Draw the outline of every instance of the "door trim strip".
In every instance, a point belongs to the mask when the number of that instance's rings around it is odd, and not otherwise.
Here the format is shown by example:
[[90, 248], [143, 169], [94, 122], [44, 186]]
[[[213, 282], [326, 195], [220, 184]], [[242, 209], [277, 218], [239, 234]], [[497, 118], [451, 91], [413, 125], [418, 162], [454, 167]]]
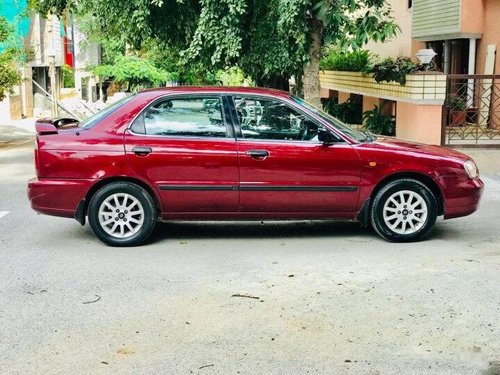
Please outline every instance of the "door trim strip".
[[243, 186], [217, 185], [160, 185], [159, 188], [163, 191], [247, 191], [245, 192], [254, 191], [259, 191], [263, 192], [267, 191], [274, 192], [285, 192], [287, 191], [296, 192], [355, 192], [359, 189], [354, 186], [276, 186], [249, 185]]

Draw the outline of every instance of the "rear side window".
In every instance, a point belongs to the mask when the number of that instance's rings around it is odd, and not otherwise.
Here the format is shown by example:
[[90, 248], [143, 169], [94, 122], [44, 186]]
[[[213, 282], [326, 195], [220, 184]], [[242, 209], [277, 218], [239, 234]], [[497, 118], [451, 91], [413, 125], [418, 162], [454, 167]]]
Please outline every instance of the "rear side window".
[[90, 117], [81, 124], [80, 127], [87, 129], [91, 128], [110, 115], [114, 112], [121, 107], [125, 105], [133, 99], [136, 96], [134, 95], [123, 98], [119, 101], [100, 111]]
[[221, 138], [228, 137], [222, 111], [222, 106], [220, 97], [214, 96], [213, 97], [193, 98], [165, 98], [153, 104], [142, 114], [141, 119], [137, 119], [132, 126], [132, 130], [150, 135], [180, 136], [199, 137], [217, 137]]

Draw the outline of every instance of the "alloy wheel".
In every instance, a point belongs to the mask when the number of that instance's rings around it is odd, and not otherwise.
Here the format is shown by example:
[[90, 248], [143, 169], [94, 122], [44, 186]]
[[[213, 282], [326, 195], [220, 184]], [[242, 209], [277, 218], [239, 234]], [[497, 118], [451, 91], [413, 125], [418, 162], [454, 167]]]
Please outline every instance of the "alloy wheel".
[[395, 233], [405, 235], [416, 233], [425, 224], [428, 214], [428, 208], [426, 203], [422, 196], [414, 191], [406, 190], [402, 190], [394, 193], [387, 199], [383, 207], [383, 219], [388, 228]]
[[98, 216], [99, 224], [106, 233], [113, 237], [122, 239], [130, 237], [137, 233], [141, 228], [144, 222], [144, 210], [139, 200], [130, 194], [124, 193], [115, 193], [105, 199], [100, 206]]

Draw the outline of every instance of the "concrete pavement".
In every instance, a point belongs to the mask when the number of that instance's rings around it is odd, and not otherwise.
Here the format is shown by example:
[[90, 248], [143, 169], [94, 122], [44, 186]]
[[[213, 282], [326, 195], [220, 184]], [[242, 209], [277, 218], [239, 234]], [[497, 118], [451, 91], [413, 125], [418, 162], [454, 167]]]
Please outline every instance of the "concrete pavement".
[[10, 147], [26, 143], [34, 139], [35, 133], [35, 129], [34, 125], [36, 120], [35, 118], [26, 118], [28, 119], [16, 120], [10, 121], [0, 120], [0, 148], [6, 147]]
[[353, 223], [318, 222], [238, 223], [187, 223], [175, 222], [158, 225], [151, 242], [145, 246], [125, 249], [107, 247], [95, 238], [88, 226], [82, 227], [74, 220], [38, 215], [30, 208], [26, 195], [26, 181], [34, 175], [32, 145], [0, 148], [0, 374], [139, 374], [337, 374], [498, 375], [500, 355], [499, 325], [500, 293], [500, 235], [498, 231], [498, 213], [500, 209], [500, 178], [485, 175], [486, 190], [480, 210], [470, 217], [446, 221], [439, 220], [428, 241], [409, 244], [393, 244], [383, 241], [372, 231]]

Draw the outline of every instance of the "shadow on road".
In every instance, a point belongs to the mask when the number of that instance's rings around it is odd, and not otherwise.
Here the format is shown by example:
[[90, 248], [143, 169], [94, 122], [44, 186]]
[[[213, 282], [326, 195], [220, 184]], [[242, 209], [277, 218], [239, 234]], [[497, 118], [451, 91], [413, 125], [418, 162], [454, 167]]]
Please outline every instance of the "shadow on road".
[[349, 222], [327, 221], [320, 221], [262, 222], [259, 221], [255, 222], [178, 222], [158, 223], [152, 236], [149, 242], [157, 242], [167, 239], [219, 239], [230, 238], [235, 239], [290, 238], [319, 237], [342, 237], [365, 236], [367, 241], [371, 240], [376, 237], [371, 228], [363, 228], [357, 223]]
[[[225, 239], [245, 239], [249, 240], [264, 239], [290, 239], [313, 238], [346, 239], [353, 242], [366, 243], [376, 240], [384, 241], [374, 231], [371, 227], [365, 228], [358, 223], [354, 222], [326, 221], [284, 221], [274, 222], [270, 221], [242, 222], [233, 221], [221, 222], [216, 221], [204, 222], [193, 222], [177, 221], [175, 222], [161, 222], [157, 224], [153, 233], [146, 244], [153, 244], [165, 241]], [[464, 232], [449, 225], [445, 225], [441, 222], [436, 225], [426, 239], [422, 243], [429, 241], [462, 241], [468, 236]], [[64, 229], [71, 232], [70, 237], [94, 242], [96, 239], [87, 223], [83, 228], [77, 225]]]

